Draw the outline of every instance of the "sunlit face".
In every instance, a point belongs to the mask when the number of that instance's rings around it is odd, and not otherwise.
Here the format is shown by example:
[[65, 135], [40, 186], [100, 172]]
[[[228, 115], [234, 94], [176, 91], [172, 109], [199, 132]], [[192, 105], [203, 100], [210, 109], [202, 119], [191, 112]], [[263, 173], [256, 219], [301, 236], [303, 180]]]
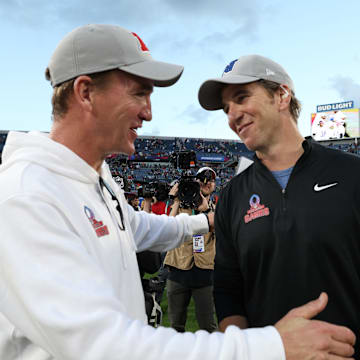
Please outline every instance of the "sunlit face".
[[229, 85], [224, 88], [222, 92], [222, 101], [224, 105], [224, 111], [227, 115], [230, 128], [235, 132], [244, 143], [249, 150], [256, 151], [263, 151], [271, 145], [279, 133], [280, 122], [279, 109], [275, 100], [263, 87], [255, 82], [247, 84], [241, 84]]
[[108, 83], [105, 87], [94, 91], [94, 112], [96, 124], [96, 138], [99, 140], [102, 147], [102, 151], [105, 156], [113, 153], [123, 153], [129, 155], [133, 154], [135, 151], [134, 143], [137, 137], [137, 129], [142, 127], [143, 121], [151, 121], [152, 117], [151, 108], [150, 96], [153, 90], [153, 81], [130, 75], [120, 71], [115, 71], [111, 76]]

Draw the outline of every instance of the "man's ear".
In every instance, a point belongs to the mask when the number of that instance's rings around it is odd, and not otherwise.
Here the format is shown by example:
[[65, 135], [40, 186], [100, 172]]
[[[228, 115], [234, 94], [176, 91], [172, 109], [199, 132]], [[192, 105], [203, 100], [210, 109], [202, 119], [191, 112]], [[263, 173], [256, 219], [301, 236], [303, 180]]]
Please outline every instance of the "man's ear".
[[287, 85], [280, 85], [279, 90], [280, 92], [279, 97], [280, 95], [279, 103], [280, 109], [283, 110], [290, 107], [291, 97], [291, 91]]
[[280, 85], [280, 90], [281, 88], [283, 92], [281, 96], [282, 99], [285, 99], [290, 95], [288, 90], [283, 86], [285, 85]]
[[89, 76], [85, 75], [78, 76], [75, 81], [73, 87], [75, 101], [86, 111], [88, 111], [92, 109], [92, 93], [94, 88], [93, 81]]

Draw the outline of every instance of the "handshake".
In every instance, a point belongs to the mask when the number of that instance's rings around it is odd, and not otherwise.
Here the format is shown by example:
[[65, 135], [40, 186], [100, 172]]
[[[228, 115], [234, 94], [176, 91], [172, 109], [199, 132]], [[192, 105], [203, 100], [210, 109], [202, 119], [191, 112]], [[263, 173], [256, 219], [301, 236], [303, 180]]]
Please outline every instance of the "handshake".
[[275, 324], [276, 327], [282, 339], [286, 354], [286, 360], [328, 359], [332, 360], [349, 358], [354, 355], [354, 351], [353, 347], [356, 339], [354, 333], [349, 329], [345, 327], [331, 324], [323, 321], [313, 320], [309, 320], [322, 311], [327, 306], [328, 298], [326, 293], [322, 293], [319, 298], [295, 309], [291, 310], [288, 314]]

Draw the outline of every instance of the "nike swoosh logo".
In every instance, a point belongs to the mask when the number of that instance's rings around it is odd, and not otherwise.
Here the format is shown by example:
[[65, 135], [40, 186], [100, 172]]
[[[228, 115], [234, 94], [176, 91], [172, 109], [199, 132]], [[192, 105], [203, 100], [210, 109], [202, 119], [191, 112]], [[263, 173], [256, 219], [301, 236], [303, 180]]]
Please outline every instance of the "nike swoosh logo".
[[329, 188], [337, 185], [339, 183], [333, 183], [331, 184], [320, 186], [317, 184], [315, 184], [314, 188], [315, 189], [313, 190], [318, 192]]

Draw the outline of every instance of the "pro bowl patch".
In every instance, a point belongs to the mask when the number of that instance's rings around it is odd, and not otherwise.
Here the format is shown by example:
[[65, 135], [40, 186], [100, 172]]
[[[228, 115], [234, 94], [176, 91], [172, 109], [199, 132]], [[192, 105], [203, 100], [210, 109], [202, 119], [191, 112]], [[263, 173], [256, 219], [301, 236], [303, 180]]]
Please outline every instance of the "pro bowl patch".
[[248, 223], [258, 218], [266, 216], [269, 216], [270, 212], [269, 208], [264, 205], [263, 206], [260, 202], [260, 198], [257, 194], [253, 194], [250, 198], [249, 201], [250, 208], [251, 209], [247, 210], [247, 213], [244, 217], [244, 223]]
[[98, 238], [109, 234], [109, 231], [107, 226], [102, 223], [104, 222], [96, 220], [95, 217], [93, 210], [86, 206], [84, 206], [84, 210], [85, 214], [90, 222]]

